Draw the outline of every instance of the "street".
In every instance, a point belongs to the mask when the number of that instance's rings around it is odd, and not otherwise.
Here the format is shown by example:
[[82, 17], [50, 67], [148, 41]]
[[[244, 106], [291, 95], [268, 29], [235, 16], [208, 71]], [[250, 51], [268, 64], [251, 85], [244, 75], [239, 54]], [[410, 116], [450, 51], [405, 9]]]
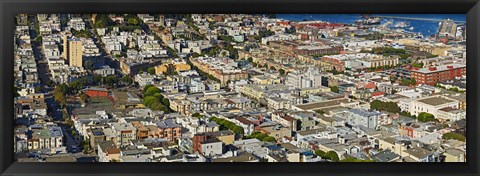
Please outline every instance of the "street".
[[[68, 152], [74, 153], [74, 151], [79, 152], [82, 150], [79, 146], [78, 148], [79, 142], [73, 138], [70, 130], [67, 130], [68, 127], [63, 123], [63, 110], [61, 110], [59, 105], [54, 101], [53, 92], [54, 87], [49, 87], [48, 83], [50, 79], [49, 76], [49, 70], [46, 58], [43, 51], [41, 43], [37, 42], [32, 42], [32, 47], [34, 54], [35, 59], [37, 63], [38, 71], [39, 76], [41, 84], [42, 92], [45, 93], [45, 101], [47, 104], [49, 114], [53, 119], [55, 123], [60, 126], [65, 137], [64, 143], [67, 148]], [[31, 40], [35, 41], [35, 38], [39, 35], [35, 29], [35, 24], [37, 21], [33, 16], [29, 16], [31, 23], [30, 28], [30, 32]], [[76, 149], [73, 149], [72, 146], [77, 146]]]

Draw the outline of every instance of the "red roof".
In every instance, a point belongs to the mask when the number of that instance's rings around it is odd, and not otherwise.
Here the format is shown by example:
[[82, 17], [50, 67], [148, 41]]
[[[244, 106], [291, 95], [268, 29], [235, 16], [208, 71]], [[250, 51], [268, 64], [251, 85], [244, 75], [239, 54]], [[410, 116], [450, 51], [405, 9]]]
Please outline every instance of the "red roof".
[[384, 96], [385, 94], [385, 92], [377, 91], [379, 92], [373, 92], [371, 95], [373, 96], [371, 97], [376, 96]]
[[377, 87], [376, 86], [373, 82], [370, 82], [366, 84], [365, 83], [364, 87], [369, 89], [373, 89]]

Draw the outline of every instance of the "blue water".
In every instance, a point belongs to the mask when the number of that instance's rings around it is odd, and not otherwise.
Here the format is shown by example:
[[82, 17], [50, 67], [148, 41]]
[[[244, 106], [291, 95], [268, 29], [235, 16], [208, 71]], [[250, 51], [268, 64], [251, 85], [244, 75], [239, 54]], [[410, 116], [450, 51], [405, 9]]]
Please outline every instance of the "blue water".
[[[312, 20], [320, 20], [329, 22], [334, 23], [339, 23], [352, 24], [363, 15], [359, 14], [276, 14], [277, 18], [279, 18], [293, 21]], [[393, 19], [395, 23], [402, 21], [410, 23], [410, 26], [413, 26], [414, 28], [412, 32], [420, 33], [425, 36], [429, 36], [437, 33], [438, 29], [438, 21], [413, 20], [411, 19]], [[437, 20], [450, 19], [461, 22], [466, 23], [466, 14], [377, 14], [382, 16], [392, 16], [414, 18], [423, 18]], [[411, 30], [405, 29], [409, 32]], [[376, 14], [372, 14], [374, 17]], [[381, 21], [385, 22], [386, 20]]]

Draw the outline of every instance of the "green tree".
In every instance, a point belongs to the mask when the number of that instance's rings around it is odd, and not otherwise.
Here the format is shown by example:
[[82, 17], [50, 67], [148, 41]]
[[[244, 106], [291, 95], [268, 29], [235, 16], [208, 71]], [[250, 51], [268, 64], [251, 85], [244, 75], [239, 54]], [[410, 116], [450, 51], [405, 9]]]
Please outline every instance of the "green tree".
[[197, 117], [198, 118], [202, 116], [200, 114], [196, 112], [197, 113], [194, 113], [190, 116], [195, 117]]
[[156, 93], [161, 93], [160, 89], [156, 87], [151, 87], [146, 90], [148, 91], [145, 91], [144, 96], [145, 97], [154, 95]]
[[419, 63], [415, 62], [416, 63], [412, 63], [412, 66], [418, 68], [423, 68], [424, 64], [423, 63]]
[[102, 77], [100, 75], [96, 75], [96, 74], [92, 76], [93, 83], [97, 84], [97, 85], [101, 83]]
[[269, 142], [276, 142], [276, 139], [274, 137], [270, 136], [266, 137], [262, 140], [264, 141]]
[[153, 102], [155, 102], [159, 103], [159, 99], [153, 96], [147, 96], [145, 97], [144, 97], [143, 101], [145, 106], [150, 107], [155, 103]]
[[465, 142], [465, 136], [462, 135], [457, 133], [451, 132], [447, 133], [446, 133], [442, 135], [442, 139], [448, 140], [449, 139], [453, 139]]
[[263, 38], [263, 37], [267, 37], [275, 34], [276, 33], [265, 28], [264, 28], [259, 31], [259, 35]]
[[326, 153], [326, 157], [327, 157], [331, 160], [335, 162], [338, 162], [339, 160], [338, 154], [334, 151], [330, 151]]
[[138, 25], [139, 23], [139, 21], [135, 18], [129, 18], [127, 22], [129, 23], [127, 24], [134, 25]]
[[61, 93], [63, 94], [67, 94], [69, 90], [68, 85], [64, 83], [62, 83], [59, 88]]
[[322, 157], [323, 159], [326, 155], [326, 152], [325, 152], [321, 150], [316, 150], [315, 153], [316, 155]]
[[35, 92], [38, 93], [42, 92], [42, 90], [41, 86], [36, 86], [35, 88]]
[[279, 69], [280, 76], [281, 75], [285, 75], [285, 70], [283, 69]]
[[416, 119], [416, 116], [410, 114], [410, 113], [405, 111], [401, 111], [399, 114], [403, 116], [404, 116]]
[[160, 93], [154, 93], [153, 96], [160, 100], [163, 100], [164, 98], [162, 94]]
[[416, 80], [414, 78], [408, 79], [404, 78], [400, 80], [400, 85], [407, 86], [416, 85]]
[[435, 120], [434, 115], [431, 114], [426, 112], [423, 112], [419, 113], [419, 114], [417, 118], [420, 122], [426, 122], [433, 121]]
[[149, 67], [151, 68], [148, 68], [147, 72], [150, 74], [154, 75], [155, 73], [155, 68], [153, 67]]
[[154, 87], [153, 85], [149, 84], [145, 86], [144, 85], [143, 92], [144, 94], [149, 88]]
[[168, 107], [169, 107], [170, 103], [168, 98], [164, 98], [162, 101], [162, 104]]
[[108, 16], [108, 14], [98, 14], [95, 16], [95, 20], [94, 27], [99, 28], [103, 28], [108, 27], [114, 24], [114, 23]]
[[107, 76], [103, 78], [105, 83], [106, 84], [110, 86], [113, 86], [114, 84], [118, 84], [119, 80], [117, 76], [113, 75], [109, 75], [111, 76]]
[[399, 113], [401, 109], [399, 107], [397, 103], [393, 102], [385, 102], [378, 100], [372, 100], [374, 101], [370, 102], [370, 108], [373, 109], [380, 111], [385, 111], [393, 113]]
[[58, 86], [54, 89], [53, 93], [54, 97], [54, 101], [57, 103], [58, 103], [63, 106], [66, 104], [65, 93], [63, 93], [60, 86]]
[[315, 110], [316, 113], [321, 114], [325, 114], [325, 111], [320, 109], [321, 110]]
[[163, 109], [163, 105], [158, 101], [154, 101], [156, 102], [153, 102], [150, 106], [151, 109], [156, 111], [161, 110]]
[[339, 93], [339, 89], [338, 86], [331, 86], [330, 88], [332, 92]]
[[132, 78], [130, 76], [126, 75], [122, 77], [121, 81], [127, 84], [127, 85], [131, 85], [133, 82]]
[[78, 31], [74, 29], [72, 29], [72, 31], [73, 35], [79, 38], [91, 38], [91, 34], [90, 31], [86, 30], [82, 30]]
[[242, 127], [238, 126], [234, 126], [233, 128], [232, 126], [232, 130], [236, 135], [243, 136], [244, 134], [244, 129]]
[[40, 36], [37, 36], [34, 40], [36, 41], [34, 42], [41, 43], [42, 43], [42, 36], [38, 35]]
[[246, 60], [251, 63], [253, 62], [253, 58], [251, 57], [250, 57]]
[[194, 52], [193, 54], [192, 52], [192, 57], [195, 58], [199, 57], [201, 55], [198, 53]]
[[85, 153], [89, 151], [90, 149], [90, 141], [88, 140], [83, 140], [82, 143], [83, 148], [84, 152]]
[[93, 70], [94, 68], [94, 62], [90, 60], [86, 60], [88, 61], [85, 61], [85, 69], [89, 70]]

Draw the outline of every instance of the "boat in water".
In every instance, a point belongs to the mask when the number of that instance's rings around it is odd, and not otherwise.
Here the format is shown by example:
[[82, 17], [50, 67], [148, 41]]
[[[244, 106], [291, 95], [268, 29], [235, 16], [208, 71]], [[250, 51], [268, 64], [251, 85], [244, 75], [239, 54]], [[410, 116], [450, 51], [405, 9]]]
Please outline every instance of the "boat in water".
[[410, 30], [414, 30], [414, 27], [412, 26], [408, 29]]
[[357, 20], [356, 21], [357, 24], [368, 25], [376, 25], [381, 23], [381, 19], [378, 17], [374, 17], [364, 16], [359, 19]]
[[394, 27], [397, 28], [405, 28], [410, 26], [410, 24], [406, 22], [399, 22], [395, 24]]

